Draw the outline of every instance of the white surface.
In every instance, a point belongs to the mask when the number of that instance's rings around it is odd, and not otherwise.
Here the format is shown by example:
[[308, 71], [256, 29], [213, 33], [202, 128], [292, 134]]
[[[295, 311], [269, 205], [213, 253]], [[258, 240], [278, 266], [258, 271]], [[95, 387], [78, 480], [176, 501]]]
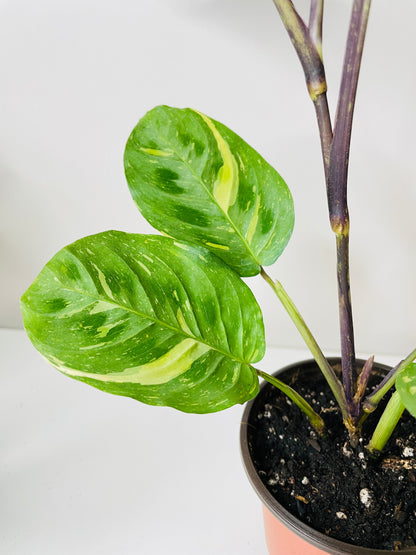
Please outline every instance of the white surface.
[[[61, 247], [85, 235], [112, 228], [135, 232], [149, 231], [131, 200], [123, 174], [122, 158], [125, 141], [140, 117], [157, 103], [194, 107], [227, 124], [251, 144], [282, 173], [293, 193], [296, 211], [296, 230], [283, 257], [270, 272], [282, 281], [324, 347], [339, 350], [334, 245], [328, 223], [320, 150], [313, 107], [307, 95], [301, 68], [271, 0], [0, 0], [0, 64], [3, 72], [0, 99], [0, 327], [21, 327], [18, 299], [49, 258]], [[372, 6], [359, 87], [350, 166], [351, 272], [357, 350], [408, 353], [414, 346], [416, 317], [415, 258], [416, 140], [416, 51], [413, 46], [416, 1], [400, 0], [393, 9], [391, 0], [377, 0]], [[351, 0], [326, 1], [324, 49], [331, 106], [334, 111]], [[267, 286], [258, 278], [249, 281], [264, 309], [269, 344], [302, 346], [301, 341], [283, 311], [271, 299]], [[295, 1], [307, 13], [307, 0]]]
[[241, 407], [210, 416], [185, 415], [170, 409], [149, 407], [127, 398], [111, 396], [62, 376], [47, 364], [32, 347], [22, 331], [0, 330], [1, 406], [0, 507], [0, 552], [8, 555], [139, 554], [144, 555], [179, 554], [265, 554], [260, 506], [245, 477], [240, 459], [238, 438]]
[[[2, 329], [0, 333], [0, 363], [1, 377], [0, 402], [0, 552], [9, 555], [196, 555], [266, 555], [260, 503], [245, 476], [239, 454], [239, 427], [242, 411], [240, 406], [212, 415], [186, 415], [167, 408], [150, 407], [127, 398], [108, 395], [62, 375], [47, 364], [33, 348], [23, 331]], [[310, 357], [304, 350], [270, 349], [260, 366], [270, 372], [294, 361]], [[392, 364], [398, 361], [392, 357], [384, 357], [378, 361]]]

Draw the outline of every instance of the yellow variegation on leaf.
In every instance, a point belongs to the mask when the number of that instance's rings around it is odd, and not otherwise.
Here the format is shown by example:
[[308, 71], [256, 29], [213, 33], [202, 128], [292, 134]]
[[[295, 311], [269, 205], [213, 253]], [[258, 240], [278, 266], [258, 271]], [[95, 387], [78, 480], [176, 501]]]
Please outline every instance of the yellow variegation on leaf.
[[214, 255], [202, 247], [180, 244], [169, 238], [110, 231], [81, 239], [59, 251], [44, 268], [22, 298], [24, 324], [30, 339], [43, 356], [62, 373], [108, 392], [128, 396], [149, 404], [171, 406], [186, 412], [214, 412], [251, 399], [258, 392], [258, 377], [251, 364], [261, 359], [264, 352], [264, 332], [261, 312], [251, 292], [238, 275]]
[[200, 244], [211, 250], [242, 276], [257, 275], [262, 267], [274, 263], [284, 249], [292, 232], [294, 220], [293, 202], [289, 190], [281, 176], [251, 147], [226, 126], [192, 109], [179, 109], [160, 105], [149, 112], [138, 122], [127, 143], [125, 153], [125, 172], [131, 193], [139, 209], [147, 220], [157, 229], [168, 235], [183, 241]]

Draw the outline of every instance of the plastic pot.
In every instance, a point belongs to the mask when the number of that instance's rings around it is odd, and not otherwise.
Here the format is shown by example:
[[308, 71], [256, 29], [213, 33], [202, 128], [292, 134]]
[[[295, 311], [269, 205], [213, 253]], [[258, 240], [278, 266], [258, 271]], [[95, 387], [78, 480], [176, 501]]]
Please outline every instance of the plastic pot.
[[[260, 499], [263, 505], [264, 522], [267, 545], [270, 555], [317, 555], [322, 554], [345, 555], [377, 555], [397, 553], [397, 551], [360, 547], [337, 540], [317, 531], [301, 521], [287, 510], [276, 500], [263, 483], [254, 466], [251, 456], [248, 439], [248, 429], [252, 420], [251, 413], [257, 398], [248, 403], [243, 414], [240, 432], [240, 443], [244, 467], [250, 482]], [[274, 374], [285, 382], [290, 384], [293, 377], [300, 369], [302, 374], [316, 374], [320, 372], [313, 359], [286, 366]], [[389, 367], [379, 364], [374, 364], [374, 370], [383, 375], [388, 371]], [[411, 554], [416, 554], [416, 547], [400, 549], [399, 553]], [[329, 362], [333, 365], [340, 362], [340, 358], [330, 358]], [[259, 395], [264, 387], [273, 387], [264, 382], [261, 387]], [[357, 363], [362, 365], [365, 361], [358, 360]]]

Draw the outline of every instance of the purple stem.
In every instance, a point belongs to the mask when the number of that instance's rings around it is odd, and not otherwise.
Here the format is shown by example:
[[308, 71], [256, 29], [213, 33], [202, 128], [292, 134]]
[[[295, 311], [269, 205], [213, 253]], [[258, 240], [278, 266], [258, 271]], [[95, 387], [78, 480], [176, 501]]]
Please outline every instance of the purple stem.
[[312, 39], [322, 60], [322, 30], [323, 16], [324, 0], [311, 0], [309, 20], [309, 31]]
[[329, 191], [328, 198], [329, 209], [332, 227], [336, 234], [341, 234], [344, 230], [348, 232], [349, 224], [347, 201], [347, 188], [348, 166], [350, 148], [352, 124], [360, 68], [366, 30], [371, 0], [354, 0], [346, 48], [339, 96], [330, 156], [330, 170], [328, 187]]
[[341, 342], [342, 368], [344, 390], [351, 415], [354, 421], [358, 418], [359, 407], [354, 398], [357, 379], [352, 312], [349, 276], [349, 217], [347, 201], [347, 185], [349, 156], [353, 115], [359, 74], [366, 30], [371, 0], [354, 0], [347, 42], [335, 124], [329, 159], [328, 187], [328, 203], [331, 226], [337, 238], [337, 268]]
[[355, 399], [357, 380], [349, 273], [349, 218], [347, 202], [347, 188], [348, 164], [354, 107], [364, 41], [371, 0], [354, 0], [348, 36], [338, 103], [335, 128], [333, 134], [326, 95], [327, 88], [321, 48], [323, 8], [324, 0], [311, 0], [309, 28], [304, 22], [297, 12], [291, 0], [273, 0], [293, 43], [303, 68], [310, 96], [314, 103], [319, 127], [327, 189], [328, 203], [331, 226], [336, 235], [337, 253], [337, 272], [340, 320], [343, 385], [352, 429], [358, 418], [360, 401]]
[[356, 398], [359, 402], [361, 400], [365, 393], [368, 382], [370, 377], [374, 362], [374, 356], [371, 356], [365, 363], [363, 368], [358, 378], [357, 383], [356, 394]]
[[326, 81], [323, 63], [320, 55], [307, 26], [296, 10], [291, 0], [273, 0], [293, 44], [304, 71], [307, 87], [312, 100], [326, 91]]

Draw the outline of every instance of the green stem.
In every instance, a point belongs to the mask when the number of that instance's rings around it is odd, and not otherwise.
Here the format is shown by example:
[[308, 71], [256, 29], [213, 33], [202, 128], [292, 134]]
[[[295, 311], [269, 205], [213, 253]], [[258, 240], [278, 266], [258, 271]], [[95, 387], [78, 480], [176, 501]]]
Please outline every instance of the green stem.
[[340, 383], [333, 369], [326, 359], [315, 339], [293, 302], [288, 295], [279, 281], [273, 280], [262, 267], [261, 275], [271, 287], [280, 301], [301, 335], [312, 354], [317, 364], [321, 370], [332, 391], [337, 402], [342, 412], [344, 421], [348, 423], [348, 412], [344, 394]]
[[370, 441], [367, 447], [370, 452], [373, 453], [380, 452], [385, 446], [403, 413], [405, 407], [401, 400], [399, 393], [396, 391], [392, 396], [387, 405], [381, 417]]
[[374, 411], [383, 397], [390, 389], [394, 384], [399, 373], [403, 370], [416, 359], [416, 348], [411, 353], [390, 371], [384, 379], [374, 391], [365, 400], [363, 404], [363, 408], [366, 413], [370, 413]]
[[325, 424], [321, 416], [317, 414], [305, 399], [301, 395], [288, 385], [276, 378], [260, 370], [256, 370], [257, 374], [265, 380], [280, 390], [292, 400], [299, 409], [301, 409], [308, 418], [311, 424], [320, 436], [325, 432]]

